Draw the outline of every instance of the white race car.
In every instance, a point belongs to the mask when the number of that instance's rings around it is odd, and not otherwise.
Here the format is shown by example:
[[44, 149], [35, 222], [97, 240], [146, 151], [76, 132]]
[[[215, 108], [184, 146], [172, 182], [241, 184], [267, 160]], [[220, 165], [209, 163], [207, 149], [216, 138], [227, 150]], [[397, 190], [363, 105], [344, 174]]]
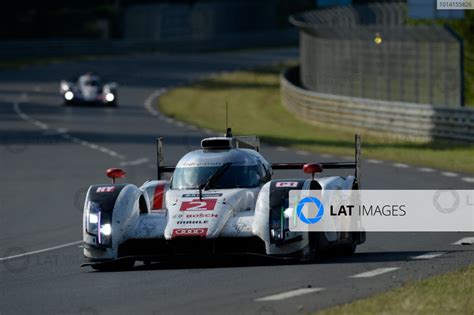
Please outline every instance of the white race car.
[[[98, 270], [131, 269], [136, 261], [164, 261], [181, 255], [210, 254], [249, 254], [296, 258], [304, 260], [312, 258], [329, 249], [336, 248], [348, 254], [354, 253], [356, 246], [366, 241], [364, 232], [290, 232], [288, 226], [288, 217], [282, 209], [288, 209], [289, 190], [311, 190], [358, 189], [360, 142], [356, 135], [356, 162], [302, 163], [283, 163], [269, 164], [259, 152], [259, 142], [257, 137], [233, 137], [229, 129], [225, 137], [206, 138], [201, 141], [201, 149], [193, 151], [183, 156], [175, 167], [163, 166], [162, 143], [161, 137], [157, 140], [158, 179], [145, 182], [141, 187], [130, 184], [115, 184], [115, 179], [125, 177], [125, 171], [116, 168], [107, 170], [107, 175], [113, 179], [113, 184], [90, 185], [85, 201], [83, 218], [84, 264]], [[300, 169], [313, 174], [310, 178], [298, 179], [272, 179], [273, 170]], [[314, 178], [314, 174], [325, 169], [341, 169], [345, 168], [355, 169], [355, 176], [338, 176]], [[161, 175], [173, 172], [171, 180], [163, 180]]]
[[60, 93], [63, 99], [64, 105], [81, 104], [92, 104], [113, 106], [117, 106], [117, 84], [113, 82], [103, 84], [98, 76], [93, 74], [88, 73], [70, 80], [62, 80], [60, 83]]

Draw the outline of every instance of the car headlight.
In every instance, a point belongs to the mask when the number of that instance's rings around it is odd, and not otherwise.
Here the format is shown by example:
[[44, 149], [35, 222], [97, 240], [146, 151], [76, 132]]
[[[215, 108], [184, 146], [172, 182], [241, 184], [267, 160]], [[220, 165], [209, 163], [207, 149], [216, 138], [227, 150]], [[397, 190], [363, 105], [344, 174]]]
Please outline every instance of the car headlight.
[[110, 93], [107, 93], [105, 96], [105, 98], [107, 102], [111, 102], [114, 101], [115, 97], [114, 94]]
[[110, 216], [104, 215], [101, 211], [100, 205], [96, 202], [92, 201], [88, 201], [85, 208], [86, 232], [92, 235], [96, 235], [97, 243], [98, 245], [102, 245], [109, 246], [111, 242], [112, 227], [110, 223]]
[[102, 224], [100, 231], [102, 235], [106, 236], [110, 236], [112, 231], [111, 229], [111, 225], [109, 224], [104, 224], [103, 226]]
[[67, 83], [62, 83], [61, 85], [61, 89], [64, 91], [68, 91], [70, 89]]
[[69, 91], [67, 91], [64, 95], [65, 99], [69, 101], [73, 99], [74, 97], [74, 96], [73, 92]]
[[92, 224], [96, 224], [100, 221], [99, 220], [98, 214], [92, 213], [90, 213], [89, 216], [89, 223]]

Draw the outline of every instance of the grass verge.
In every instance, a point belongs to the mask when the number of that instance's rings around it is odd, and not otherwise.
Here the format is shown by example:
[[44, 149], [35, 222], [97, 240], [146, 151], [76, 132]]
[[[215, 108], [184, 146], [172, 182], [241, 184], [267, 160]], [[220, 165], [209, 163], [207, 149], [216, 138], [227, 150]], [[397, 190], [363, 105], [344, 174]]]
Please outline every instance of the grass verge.
[[[225, 113], [226, 101], [229, 105], [229, 123], [236, 135], [259, 135], [265, 142], [323, 153], [342, 155], [353, 155], [353, 135], [355, 130], [342, 130], [334, 126], [312, 125], [299, 119], [285, 109], [281, 103], [279, 85], [279, 72], [294, 64], [281, 64], [249, 71], [241, 71], [213, 77], [199, 82], [191, 86], [174, 89], [161, 97], [159, 103], [160, 111], [167, 115], [198, 126], [218, 131], [223, 133], [225, 129]], [[474, 145], [449, 141], [422, 142], [405, 140], [358, 130], [362, 135], [364, 158], [375, 158], [474, 174]]]
[[408, 284], [402, 287], [364, 299], [318, 312], [317, 315], [342, 315], [349, 314], [353, 315], [366, 314], [397, 314], [474, 314], [474, 269], [474, 265], [472, 265], [457, 271]]

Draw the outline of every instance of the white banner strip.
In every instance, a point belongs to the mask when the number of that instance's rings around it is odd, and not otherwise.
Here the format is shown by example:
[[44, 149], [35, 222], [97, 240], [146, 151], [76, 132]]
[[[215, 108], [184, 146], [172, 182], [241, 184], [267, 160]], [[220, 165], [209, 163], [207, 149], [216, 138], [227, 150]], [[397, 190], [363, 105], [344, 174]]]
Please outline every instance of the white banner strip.
[[289, 219], [289, 230], [296, 232], [321, 231], [332, 232], [354, 231], [381, 232], [438, 232], [459, 231], [470, 232], [474, 231], [474, 190], [348, 190], [302, 191], [290, 190], [289, 208], [284, 212]]

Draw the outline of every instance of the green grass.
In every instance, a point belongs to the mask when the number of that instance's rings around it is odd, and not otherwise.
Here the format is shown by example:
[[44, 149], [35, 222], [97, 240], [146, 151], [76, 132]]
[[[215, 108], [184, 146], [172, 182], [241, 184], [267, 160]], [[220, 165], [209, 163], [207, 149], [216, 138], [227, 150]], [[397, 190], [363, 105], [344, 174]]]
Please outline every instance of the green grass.
[[396, 315], [401, 314], [474, 314], [474, 264], [458, 271], [416, 282], [405, 285], [403, 287], [365, 299], [359, 300], [352, 303], [328, 309], [317, 313], [319, 315], [342, 315], [349, 314], [353, 315], [366, 314], [383, 314], [388, 315], [392, 314]]
[[279, 85], [279, 72], [292, 64], [285, 64], [248, 71], [242, 71], [223, 75], [204, 80], [192, 86], [179, 88], [172, 90], [161, 97], [159, 103], [160, 110], [167, 115], [206, 128], [216, 130], [223, 133], [225, 129], [225, 113], [226, 101], [229, 105], [229, 123], [236, 135], [258, 135], [266, 142], [323, 153], [330, 153], [340, 155], [353, 155], [353, 136], [355, 131], [362, 133], [363, 157], [403, 162], [418, 165], [469, 173], [474, 173], [474, 146], [463, 143], [437, 141], [431, 142], [409, 141], [372, 133], [362, 130], [342, 129], [331, 126], [313, 125], [299, 119], [285, 109], [281, 103]]

